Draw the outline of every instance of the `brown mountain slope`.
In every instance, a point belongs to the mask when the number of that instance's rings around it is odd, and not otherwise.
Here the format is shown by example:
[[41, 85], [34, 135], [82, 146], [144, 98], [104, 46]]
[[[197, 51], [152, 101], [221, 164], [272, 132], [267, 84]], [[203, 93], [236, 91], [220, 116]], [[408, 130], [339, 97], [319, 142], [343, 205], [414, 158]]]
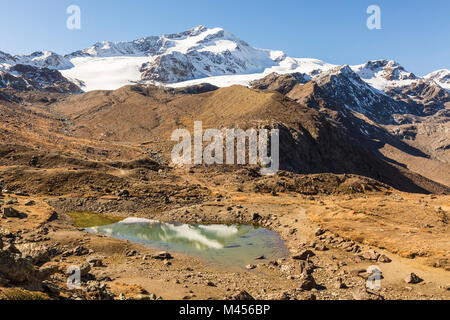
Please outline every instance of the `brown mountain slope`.
[[99, 91], [75, 96], [51, 106], [51, 111], [67, 118], [66, 128], [71, 136], [82, 139], [92, 139], [117, 143], [124, 145], [138, 145], [170, 162], [170, 152], [174, 144], [169, 140], [174, 129], [186, 128], [192, 131], [194, 121], [203, 121], [203, 128], [214, 128], [237, 127], [245, 129], [250, 128], [280, 128], [280, 168], [299, 173], [351, 173], [372, 177], [402, 190], [413, 192], [449, 192], [447, 188], [379, 159], [336, 127], [318, 112], [313, 109], [297, 103], [276, 92], [262, 92], [239, 86], [234, 86], [200, 94], [180, 94], [168, 89], [154, 87], [128, 86], [115, 91]]
[[[397, 114], [393, 115], [399, 124], [383, 125], [357, 112], [351, 110], [335, 100], [330, 98], [328, 94], [323, 92], [321, 85], [312, 81], [306, 83], [297, 79], [298, 76], [288, 74], [284, 75], [273, 74], [253, 83], [254, 88], [284, 93], [287, 97], [317, 110], [358, 143], [368, 147], [378, 157], [399, 167], [405, 168], [444, 185], [450, 186], [449, 142], [448, 135], [449, 130], [448, 109], [441, 110], [429, 116], [423, 117], [407, 114]], [[422, 108], [426, 109], [428, 104], [436, 103], [435, 96], [424, 96]], [[363, 99], [363, 97], [356, 97], [356, 99]]]

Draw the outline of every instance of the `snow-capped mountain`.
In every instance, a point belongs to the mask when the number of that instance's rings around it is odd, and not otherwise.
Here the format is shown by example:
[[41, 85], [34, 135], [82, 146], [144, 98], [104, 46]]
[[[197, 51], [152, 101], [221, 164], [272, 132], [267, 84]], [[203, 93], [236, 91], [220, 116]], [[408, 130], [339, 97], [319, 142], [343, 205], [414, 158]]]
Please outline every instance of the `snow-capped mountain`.
[[9, 54], [2, 51], [0, 51], [0, 64], [6, 64], [4, 63], [12, 64], [16, 62], [16, 61], [13, 56]]
[[405, 70], [403, 66], [392, 60], [373, 60], [363, 64], [350, 67], [358, 74], [358, 76], [375, 88], [384, 91], [388, 87], [402, 86], [418, 79], [414, 74]]
[[449, 91], [450, 91], [450, 70], [446, 69], [442, 69], [433, 72], [429, 74], [424, 77], [426, 79], [432, 80], [438, 84], [443, 88]]
[[53, 52], [49, 51], [40, 51], [27, 55], [19, 55], [13, 56], [4, 52], [0, 51], [0, 65], [5, 64], [9, 65], [20, 64], [29, 65], [40, 68], [59, 69], [65, 69], [72, 68], [73, 64], [69, 60], [62, 56]]
[[67, 79], [57, 70], [44, 67], [38, 67], [31, 65], [21, 64], [4, 66], [0, 71], [0, 88], [8, 88], [18, 90], [40, 90], [52, 92], [69, 93], [77, 93], [81, 91], [78, 85]]
[[17, 63], [29, 65], [41, 68], [58, 69], [56, 70], [68, 69], [74, 67], [70, 60], [60, 55], [50, 51], [39, 51], [33, 53], [29, 55], [15, 56], [16, 61]]
[[393, 114], [401, 114], [405, 113], [420, 114], [419, 108], [415, 105], [409, 105], [401, 101], [396, 101], [370, 85], [366, 82], [362, 80], [360, 76], [347, 65], [333, 68], [318, 75], [313, 80], [321, 89], [322, 95], [326, 98], [341, 104], [349, 109], [366, 115], [382, 123], [391, 121]]
[[443, 90], [446, 77], [445, 70], [441, 70], [421, 78], [408, 71], [397, 62], [390, 60], [374, 60], [361, 65], [357, 65], [351, 67], [359, 77], [371, 86], [379, 90], [397, 101], [402, 101], [410, 105], [415, 105], [422, 106], [422, 111], [426, 114], [431, 114], [444, 107], [450, 101], [448, 93]]
[[[345, 73], [353, 83], [368, 84], [367, 89], [377, 95], [384, 94], [396, 98], [400, 92], [408, 92], [409, 97], [403, 96], [398, 100], [409, 99], [418, 101], [422, 98], [413, 94], [425, 91], [417, 88], [414, 92], [404, 89], [420, 81], [426, 81], [430, 88], [450, 87], [449, 70], [441, 70], [434, 72], [422, 79], [407, 71], [399, 64], [390, 60], [373, 60], [361, 65], [350, 66], [345, 68], [315, 59], [289, 57], [281, 51], [254, 48], [244, 41], [223, 29], [199, 26], [184, 32], [159, 36], [151, 36], [127, 42], [115, 42], [103, 41], [81, 50], [63, 56], [49, 51], [43, 51], [21, 56], [14, 56], [0, 51], [0, 70], [15, 78], [23, 77], [19, 72], [15, 72], [13, 67], [18, 64], [32, 66], [41, 74], [48, 71], [37, 69], [42, 68], [59, 72], [68, 81], [80, 86], [83, 91], [102, 90], [114, 90], [128, 84], [143, 83], [153, 83], [176, 87], [206, 83], [221, 87], [235, 84], [248, 85], [252, 81], [263, 78], [274, 72], [278, 74], [300, 73], [314, 79], [329, 71], [337, 68]], [[22, 79], [29, 83], [31, 79]], [[4, 79], [12, 77], [4, 75]]]
[[[70, 78], [77, 78], [85, 81], [87, 90], [117, 88], [129, 83], [145, 81], [153, 81], [165, 83], [171, 83], [214, 76], [244, 74], [260, 72], [275, 65], [285, 58], [284, 53], [280, 52], [254, 48], [238, 38], [221, 28], [215, 28], [209, 29], [203, 26], [199, 26], [181, 33], [148, 37], [129, 42], [100, 42], [86, 49], [72, 53], [65, 57], [74, 64], [74, 68], [62, 71], [64, 75]], [[102, 78], [110, 78], [103, 81], [98, 79], [98, 74]], [[101, 86], [106, 82], [107, 86]]]
[[74, 93], [82, 91], [75, 83], [78, 81], [72, 81], [64, 77], [58, 70], [72, 68], [73, 64], [69, 60], [58, 54], [48, 51], [43, 51], [35, 52], [29, 55], [18, 55], [14, 56], [0, 51], [0, 88], [9, 88], [19, 90], [41, 90], [57, 92], [65, 92]]

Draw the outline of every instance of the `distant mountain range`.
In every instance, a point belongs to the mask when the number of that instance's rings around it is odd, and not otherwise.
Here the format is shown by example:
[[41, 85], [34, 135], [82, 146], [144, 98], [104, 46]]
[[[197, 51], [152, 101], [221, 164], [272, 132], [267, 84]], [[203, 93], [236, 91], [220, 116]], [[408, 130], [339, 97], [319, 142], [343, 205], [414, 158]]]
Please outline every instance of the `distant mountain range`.
[[[443, 69], [420, 78], [392, 60], [375, 60], [359, 65], [336, 65], [309, 58], [292, 58], [282, 52], [254, 48], [221, 28], [210, 29], [200, 26], [178, 34], [148, 37], [129, 42], [100, 42], [88, 48], [63, 56], [46, 51], [18, 57], [0, 51], [0, 105], [6, 141], [27, 142], [33, 136], [33, 145], [53, 138], [53, 134], [43, 134], [40, 126], [54, 116], [62, 132], [61, 139], [81, 139], [77, 152], [83, 152], [86, 140], [133, 143], [155, 151], [150, 153], [164, 160], [171, 140], [165, 136], [187, 120], [202, 120], [211, 127], [238, 126], [266, 126], [280, 128], [282, 133], [281, 168], [298, 173], [352, 173], [374, 178], [401, 190], [416, 192], [450, 193], [450, 71]], [[17, 131], [10, 135], [12, 128], [23, 125], [24, 116], [37, 122], [24, 129], [28, 136], [21, 138]], [[86, 156], [92, 156], [91, 148], [86, 150]], [[115, 143], [107, 148], [118, 149]], [[93, 152], [102, 156], [108, 152]], [[114, 90], [84, 93], [96, 90]]]
[[[304, 73], [313, 78], [319, 76], [324, 72], [339, 67], [316, 59], [288, 57], [284, 52], [254, 48], [247, 43], [221, 28], [209, 28], [199, 26], [181, 33], [159, 36], [152, 36], [128, 42], [99, 42], [88, 48], [71, 53], [64, 56], [48, 51], [35, 52], [29, 55], [15, 56], [0, 51], [0, 87], [21, 88], [67, 91], [71, 92], [82, 91], [90, 91], [99, 89], [114, 90], [131, 83], [162, 83], [177, 86], [207, 82], [222, 87], [237, 84], [247, 85], [251, 81], [261, 78], [273, 72], [281, 74], [298, 72]], [[422, 78], [418, 77], [407, 71], [396, 62], [387, 60], [374, 60], [364, 64], [350, 67], [362, 80], [374, 88], [385, 92], [397, 88], [404, 88], [422, 80], [450, 91], [450, 71], [446, 69], [435, 71]], [[37, 74], [41, 75], [42, 81], [32, 77]], [[26, 71], [16, 65], [27, 65]], [[58, 70], [60, 76], [50, 70]], [[70, 81], [74, 86], [66, 85]]]

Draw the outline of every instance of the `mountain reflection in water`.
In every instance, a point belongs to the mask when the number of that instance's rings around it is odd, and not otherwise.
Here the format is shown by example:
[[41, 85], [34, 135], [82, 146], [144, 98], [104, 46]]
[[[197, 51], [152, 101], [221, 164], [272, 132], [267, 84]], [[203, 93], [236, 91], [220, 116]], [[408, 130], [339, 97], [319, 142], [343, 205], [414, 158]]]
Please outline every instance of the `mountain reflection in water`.
[[254, 262], [255, 257], [263, 255], [267, 258], [277, 258], [287, 255], [287, 250], [279, 236], [276, 232], [270, 230], [249, 225], [222, 225], [216, 224], [206, 225], [198, 224], [166, 223], [152, 220], [137, 218], [128, 218], [120, 222], [110, 225], [88, 228], [87, 231], [102, 234], [110, 237], [122, 239], [144, 244], [160, 249], [195, 255], [220, 264], [241, 266]]

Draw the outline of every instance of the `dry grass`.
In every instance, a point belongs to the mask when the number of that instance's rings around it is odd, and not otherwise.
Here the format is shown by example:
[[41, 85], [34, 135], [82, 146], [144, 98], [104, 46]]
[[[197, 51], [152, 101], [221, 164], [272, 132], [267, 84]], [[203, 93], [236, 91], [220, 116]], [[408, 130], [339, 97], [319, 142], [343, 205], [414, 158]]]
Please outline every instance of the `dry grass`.
[[450, 255], [448, 249], [450, 245], [450, 227], [448, 223], [450, 196], [427, 196], [402, 193], [396, 196], [383, 196], [359, 197], [347, 200], [335, 197], [324, 200], [325, 205], [319, 206], [313, 205], [308, 208], [308, 214], [311, 220], [319, 224], [323, 227], [341, 236], [366, 244], [386, 249], [403, 257], [412, 258], [421, 257], [425, 263], [450, 269]]
[[4, 289], [0, 289], [0, 300], [14, 300], [18, 301], [29, 300], [50, 300], [50, 298], [45, 294], [41, 292], [29, 291], [24, 289], [18, 288], [2, 288]]

